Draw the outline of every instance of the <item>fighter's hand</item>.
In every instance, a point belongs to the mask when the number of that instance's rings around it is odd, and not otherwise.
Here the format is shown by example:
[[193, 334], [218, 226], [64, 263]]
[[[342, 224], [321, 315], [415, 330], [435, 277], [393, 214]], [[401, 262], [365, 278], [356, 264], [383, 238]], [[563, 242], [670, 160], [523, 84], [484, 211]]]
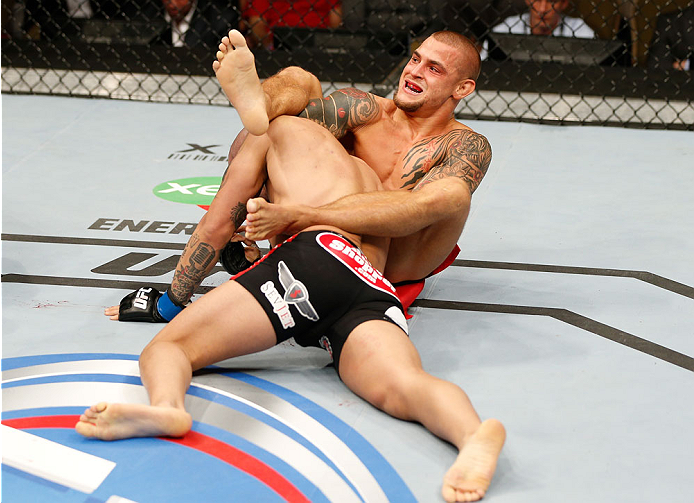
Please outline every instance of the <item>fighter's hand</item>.
[[104, 315], [110, 317], [110, 319], [114, 321], [118, 321], [119, 317], [119, 305], [115, 305], [117, 306], [112, 306], [105, 309], [104, 311]]
[[292, 227], [296, 222], [293, 207], [289, 206], [282, 206], [268, 202], [264, 199], [260, 198], [253, 198], [248, 201], [247, 206], [246, 229], [245, 236], [252, 240], [257, 241], [271, 238], [280, 234], [291, 233], [294, 229]]
[[252, 263], [258, 260], [262, 256], [262, 252], [255, 241], [252, 240], [245, 236], [246, 230], [246, 226], [242, 224], [232, 236], [230, 241], [235, 242], [240, 242], [244, 244], [244, 252], [247, 260]]

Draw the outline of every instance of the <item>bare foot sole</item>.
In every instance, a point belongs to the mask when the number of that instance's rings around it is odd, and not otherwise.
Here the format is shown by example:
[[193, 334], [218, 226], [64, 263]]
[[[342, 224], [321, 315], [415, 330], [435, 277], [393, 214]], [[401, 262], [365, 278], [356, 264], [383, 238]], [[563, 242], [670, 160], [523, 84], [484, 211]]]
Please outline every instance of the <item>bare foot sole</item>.
[[477, 501], [483, 498], [491, 482], [496, 467], [497, 461], [505, 440], [505, 430], [502, 424], [496, 419], [488, 419], [482, 423], [477, 431], [466, 443], [452, 466], [445, 475], [442, 490], [442, 494], [446, 502], [462, 502]]
[[220, 84], [226, 95], [239, 114], [244, 126], [251, 134], [259, 136], [267, 131], [269, 124], [266, 107], [265, 94], [262, 88], [256, 71], [254, 57], [247, 45], [244, 37], [238, 30], [230, 30], [228, 37], [223, 38], [217, 54], [217, 60], [212, 65]]
[[136, 437], [172, 436], [181, 437], [190, 430], [192, 423], [191, 416], [182, 410], [171, 407], [157, 407], [140, 404], [126, 404], [101, 402], [85, 410], [75, 427], [76, 431], [86, 437], [97, 438], [103, 440], [113, 440]]

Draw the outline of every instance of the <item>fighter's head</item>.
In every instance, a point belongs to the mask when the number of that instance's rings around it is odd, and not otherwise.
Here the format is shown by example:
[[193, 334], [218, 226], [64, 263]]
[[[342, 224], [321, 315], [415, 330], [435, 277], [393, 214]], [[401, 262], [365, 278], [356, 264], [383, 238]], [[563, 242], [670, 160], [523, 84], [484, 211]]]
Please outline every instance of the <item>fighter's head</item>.
[[393, 98], [397, 107], [406, 112], [413, 113], [419, 110], [437, 109], [450, 100], [450, 106], [454, 109], [459, 100], [473, 92], [476, 80], [479, 76], [481, 63], [479, 53], [473, 43], [464, 36], [452, 31], [440, 31], [431, 35], [415, 50], [401, 75], [399, 85]]

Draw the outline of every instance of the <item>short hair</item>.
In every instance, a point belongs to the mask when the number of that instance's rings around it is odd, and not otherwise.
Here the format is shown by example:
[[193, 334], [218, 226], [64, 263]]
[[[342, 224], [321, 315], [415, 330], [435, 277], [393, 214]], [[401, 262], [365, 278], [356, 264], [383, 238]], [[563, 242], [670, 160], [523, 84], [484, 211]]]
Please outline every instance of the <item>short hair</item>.
[[481, 61], [478, 49], [470, 39], [457, 32], [444, 30], [433, 33], [431, 36], [438, 41], [446, 44], [460, 51], [463, 56], [460, 67], [463, 77], [476, 81], [479, 76], [481, 68]]

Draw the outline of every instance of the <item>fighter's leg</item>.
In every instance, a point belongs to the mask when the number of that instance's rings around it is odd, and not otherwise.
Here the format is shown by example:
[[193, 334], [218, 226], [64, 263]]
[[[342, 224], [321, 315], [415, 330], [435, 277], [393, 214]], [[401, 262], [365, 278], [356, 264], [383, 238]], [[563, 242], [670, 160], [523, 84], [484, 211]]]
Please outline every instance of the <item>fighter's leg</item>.
[[222, 88], [230, 101], [236, 109], [246, 129], [253, 135], [263, 135], [267, 130], [269, 123], [267, 112], [265, 93], [262, 88], [256, 71], [254, 56], [248, 47], [244, 36], [237, 30], [231, 30], [227, 36], [222, 39], [217, 56], [217, 61], [213, 62], [213, 67]]
[[380, 409], [400, 419], [419, 422], [436, 435], [451, 443], [459, 449], [459, 456], [444, 478], [442, 493], [446, 501], [475, 501], [483, 497], [490, 483], [496, 467], [497, 460], [505, 439], [505, 432], [502, 424], [493, 418], [481, 422], [465, 392], [454, 384], [437, 378], [424, 371], [417, 351], [407, 336], [395, 325], [382, 321], [371, 321], [362, 324], [352, 332], [344, 345], [340, 359], [340, 377], [351, 390]]
[[308, 104], [310, 100], [322, 97], [322, 88], [320, 82], [313, 74], [295, 66], [287, 67], [264, 81], [261, 86], [255, 67], [254, 57], [248, 48], [242, 34], [236, 30], [231, 30], [228, 35], [221, 40], [217, 54], [217, 60], [213, 62], [213, 68], [224, 92], [237, 111], [246, 128], [253, 134], [262, 134], [268, 129], [268, 122], [281, 115], [297, 116]]
[[276, 337], [271, 323], [261, 306], [250, 293], [233, 280], [218, 287], [197, 301], [166, 325], [144, 350], [140, 357], [140, 371], [142, 381], [149, 395], [151, 405], [111, 403], [102, 402], [86, 409], [75, 429], [84, 436], [110, 440], [133, 437], [166, 435], [181, 436], [191, 428], [191, 418], [184, 408], [185, 393], [190, 383], [193, 371], [224, 359], [260, 351], [272, 347], [276, 342]]
[[[270, 143], [269, 139], [266, 135], [259, 137], [249, 135], [238, 150], [237, 154], [231, 159], [219, 190], [215, 196], [208, 211], [200, 221], [185, 247], [177, 265], [171, 285], [167, 293], [173, 303], [182, 307], [188, 302], [196, 289], [217, 263], [219, 253], [245, 218], [247, 200], [257, 195], [266, 179], [265, 159]], [[113, 320], [118, 320], [120, 306], [112, 306], [103, 312]], [[245, 134], [243, 130], [239, 137]]]

